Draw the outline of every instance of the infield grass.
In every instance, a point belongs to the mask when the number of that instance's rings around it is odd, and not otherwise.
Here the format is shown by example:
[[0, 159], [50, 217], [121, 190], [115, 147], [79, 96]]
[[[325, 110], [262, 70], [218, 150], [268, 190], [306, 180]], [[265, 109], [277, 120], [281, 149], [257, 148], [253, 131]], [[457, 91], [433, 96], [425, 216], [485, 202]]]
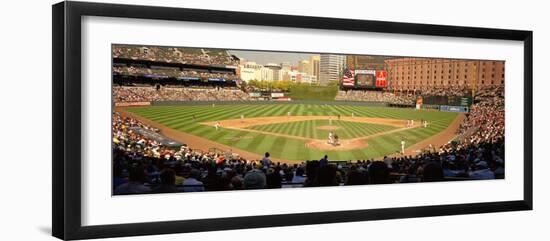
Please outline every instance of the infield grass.
[[[387, 125], [337, 120], [307, 120], [305, 121], [293, 121], [285, 123], [268, 124], [262, 125], [257, 125], [246, 128], [247, 129], [262, 131], [301, 137], [317, 139], [327, 139], [330, 131], [332, 131], [338, 135], [340, 139], [349, 139], [372, 135], [373, 134], [397, 129], [397, 127]], [[332, 128], [333, 130], [327, 129]]]

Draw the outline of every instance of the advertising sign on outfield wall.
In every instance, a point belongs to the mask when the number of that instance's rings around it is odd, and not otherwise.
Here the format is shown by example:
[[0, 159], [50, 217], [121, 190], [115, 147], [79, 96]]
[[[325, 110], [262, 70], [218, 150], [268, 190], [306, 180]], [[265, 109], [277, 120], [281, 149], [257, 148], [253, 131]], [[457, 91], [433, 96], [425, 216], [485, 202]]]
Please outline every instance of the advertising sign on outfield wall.
[[376, 73], [376, 87], [386, 88], [386, 84], [387, 72], [383, 70], [377, 70]]
[[460, 106], [449, 106], [444, 105], [440, 106], [440, 111], [449, 112], [468, 112], [469, 110], [469, 108], [468, 107]]

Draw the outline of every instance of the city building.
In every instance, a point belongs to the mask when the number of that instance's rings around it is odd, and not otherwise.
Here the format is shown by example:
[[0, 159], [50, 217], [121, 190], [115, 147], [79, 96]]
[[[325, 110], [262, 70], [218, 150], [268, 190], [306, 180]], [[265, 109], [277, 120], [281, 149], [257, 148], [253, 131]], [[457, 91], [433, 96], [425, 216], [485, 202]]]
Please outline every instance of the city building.
[[399, 90], [421, 90], [436, 87], [447, 87], [466, 88], [473, 89], [482, 86], [504, 86], [505, 61], [479, 60], [466, 60], [452, 59], [430, 58], [387, 58], [385, 62], [388, 75], [388, 88]]
[[239, 66], [239, 71], [238, 71], [240, 79], [244, 81], [257, 80], [262, 80], [261, 71], [261, 69], [264, 67], [254, 62], [246, 61], [248, 62], [242, 62]]
[[271, 63], [267, 63], [269, 64], [264, 65], [264, 68], [270, 69], [265, 71], [265, 72], [267, 75], [265, 76], [267, 81], [275, 81], [282, 80], [282, 65]]
[[309, 73], [310, 75], [315, 76], [316, 80], [316, 82], [320, 75], [320, 55], [315, 55], [311, 56], [309, 61], [311, 65], [311, 73]]
[[302, 73], [301, 73], [296, 70], [292, 70], [284, 73], [283, 76], [282, 80], [289, 81], [296, 83], [301, 83], [301, 77]]
[[317, 76], [312, 75], [305, 73], [301, 73], [301, 78], [300, 83], [305, 83], [315, 85], [317, 84]]
[[261, 78], [258, 80], [263, 81], [273, 81], [274, 79], [273, 80], [274, 73], [273, 69], [264, 67], [263, 66], [260, 70], [260, 74]]
[[298, 62], [298, 71], [302, 73], [306, 73], [307, 74], [312, 75], [312, 67], [310, 61], [306, 60], [302, 60]]
[[320, 54], [320, 66], [319, 81], [320, 85], [326, 86], [329, 83], [335, 81], [337, 82], [340, 81], [340, 76], [343, 70], [344, 64], [344, 57], [346, 57], [342, 55], [326, 54]]

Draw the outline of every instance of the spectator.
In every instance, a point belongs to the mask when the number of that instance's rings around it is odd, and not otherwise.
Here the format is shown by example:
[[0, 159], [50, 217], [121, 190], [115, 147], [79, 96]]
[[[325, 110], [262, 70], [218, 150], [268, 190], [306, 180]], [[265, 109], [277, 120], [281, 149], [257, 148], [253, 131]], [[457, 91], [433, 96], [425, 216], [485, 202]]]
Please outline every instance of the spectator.
[[270, 153], [268, 152], [267, 151], [261, 161], [263, 168], [269, 168], [271, 166], [272, 162], [269, 157], [270, 157]]
[[113, 169], [113, 189], [119, 186], [120, 185], [128, 182], [129, 181], [125, 178], [123, 173], [124, 171], [120, 166], [116, 165]]
[[349, 171], [346, 178], [346, 182], [345, 185], [362, 185], [367, 183], [366, 177], [358, 170], [356, 166], [352, 166]]
[[161, 184], [155, 188], [153, 190], [154, 193], [172, 193], [177, 192], [177, 189], [175, 185], [176, 177], [174, 170], [170, 169], [165, 169], [160, 173]]
[[217, 174], [217, 170], [218, 170], [216, 166], [212, 165], [208, 167], [208, 172], [207, 176], [203, 179], [204, 186], [207, 191], [218, 191], [225, 190], [226, 188], [226, 181], [224, 181], [222, 177]]
[[431, 163], [426, 164], [423, 169], [422, 181], [425, 182], [429, 182], [442, 181], [443, 179], [443, 171], [442, 166], [434, 162], [429, 162]]
[[281, 188], [282, 186], [282, 178], [280, 172], [280, 167], [277, 167], [273, 168], [269, 168], [267, 171], [266, 180], [267, 188]]
[[291, 182], [293, 183], [292, 187], [302, 187], [304, 182], [305, 182], [306, 178], [305, 176], [304, 178], [304, 168], [302, 167], [298, 167], [296, 170]]
[[319, 167], [317, 173], [314, 183], [315, 186], [337, 186], [340, 184], [337, 180], [337, 169], [335, 165], [325, 165]]
[[144, 183], [146, 178], [146, 174], [144, 168], [140, 166], [131, 169], [129, 176], [129, 181], [126, 183], [120, 185], [114, 190], [114, 194], [135, 194], [148, 193], [152, 190], [151, 189], [143, 184]]
[[200, 176], [200, 171], [196, 169], [191, 169], [187, 177], [183, 182], [183, 188], [184, 192], [199, 192], [204, 191], [204, 186], [202, 182], [197, 180]]
[[372, 163], [371, 163], [368, 169], [369, 183], [370, 184], [385, 184], [389, 183], [389, 171], [388, 167], [384, 162], [380, 161], [376, 161]]
[[244, 183], [245, 189], [261, 189], [265, 187], [266, 185], [266, 176], [261, 170], [257, 169], [252, 169], [251, 171], [247, 172], [245, 176], [244, 177]]
[[474, 179], [494, 179], [495, 177], [494, 173], [488, 168], [488, 166], [487, 162], [483, 161], [479, 161], [473, 166], [472, 170], [469, 174], [470, 177]]
[[320, 158], [319, 164], [321, 167], [324, 166], [328, 165], [328, 157], [329, 156], [325, 155], [324, 156], [321, 160]]

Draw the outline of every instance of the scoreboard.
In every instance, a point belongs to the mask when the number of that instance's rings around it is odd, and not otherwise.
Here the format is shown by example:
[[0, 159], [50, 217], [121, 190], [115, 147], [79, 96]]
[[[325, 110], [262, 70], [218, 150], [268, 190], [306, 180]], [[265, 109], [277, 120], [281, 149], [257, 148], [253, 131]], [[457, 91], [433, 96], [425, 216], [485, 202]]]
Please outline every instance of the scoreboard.
[[345, 70], [343, 80], [343, 87], [349, 86], [353, 88], [366, 89], [378, 89], [386, 87], [386, 81], [387, 73], [385, 70], [363, 69], [357, 70]]
[[375, 87], [376, 78], [376, 74], [375, 70], [355, 70], [355, 74], [356, 84], [357, 87], [362, 88], [368, 87], [373, 88]]
[[472, 104], [473, 100], [471, 96], [423, 96], [422, 95], [424, 104], [431, 105], [440, 105], [457, 106], [461, 106], [468, 107]]
[[455, 106], [470, 106], [472, 103], [472, 97], [470, 96], [448, 96], [448, 105]]
[[356, 75], [356, 84], [360, 87], [374, 87], [375, 83], [375, 76], [370, 74], [360, 74]]

